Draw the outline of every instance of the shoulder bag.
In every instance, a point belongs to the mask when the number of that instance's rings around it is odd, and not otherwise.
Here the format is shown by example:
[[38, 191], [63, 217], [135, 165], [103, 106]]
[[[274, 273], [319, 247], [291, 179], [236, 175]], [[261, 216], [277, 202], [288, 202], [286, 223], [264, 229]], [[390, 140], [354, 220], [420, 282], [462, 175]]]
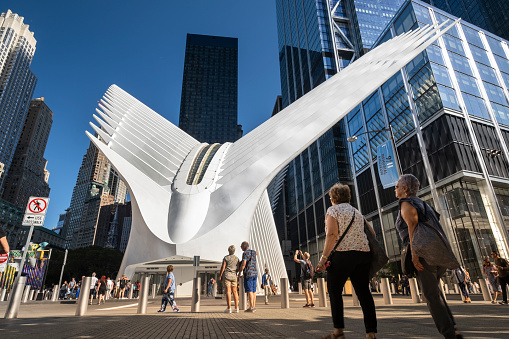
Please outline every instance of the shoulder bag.
[[378, 271], [389, 261], [389, 259], [385, 252], [383, 248], [377, 240], [375, 236], [371, 231], [371, 228], [368, 223], [366, 219], [364, 219], [365, 223], [364, 231], [367, 237], [369, 244], [371, 255], [371, 261], [369, 273], [369, 277], [370, 279], [375, 276]]
[[355, 210], [354, 210], [352, 218], [348, 226], [336, 243], [334, 247], [329, 255], [328, 260], [325, 265], [327, 271], [330, 272], [331, 272], [332, 268], [331, 262], [333, 257], [336, 252], [336, 249], [337, 247], [341, 242], [344, 238], [351, 227], [355, 218]]

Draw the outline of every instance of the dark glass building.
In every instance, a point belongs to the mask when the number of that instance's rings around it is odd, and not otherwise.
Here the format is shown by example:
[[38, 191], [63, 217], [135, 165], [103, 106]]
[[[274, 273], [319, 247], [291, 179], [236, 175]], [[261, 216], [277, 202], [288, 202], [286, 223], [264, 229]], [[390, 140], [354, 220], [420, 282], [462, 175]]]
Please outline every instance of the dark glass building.
[[423, 1], [464, 20], [473, 24], [505, 39], [509, 39], [509, 27], [507, 23], [509, 20], [509, 0], [423, 0]]
[[[403, 1], [366, 1], [308, 0], [300, 1], [276, 0], [282, 99], [282, 108], [286, 107], [346, 67], [372, 45]], [[344, 119], [328, 131], [289, 164], [283, 190], [284, 199], [279, 198], [276, 204], [285, 204], [286, 220], [282, 221], [280, 208], [272, 202], [278, 233], [281, 238], [283, 251], [299, 249], [310, 253], [312, 262], [316, 264], [325, 239], [324, 225], [326, 209], [331, 205], [327, 195], [329, 188], [338, 181], [354, 187], [348, 153], [346, 120]]]
[[188, 34], [187, 38], [183, 78], [179, 124], [180, 128], [201, 142], [211, 143], [235, 142], [242, 134], [241, 126], [237, 125], [238, 107], [237, 103], [238, 97], [238, 39], [225, 37]]

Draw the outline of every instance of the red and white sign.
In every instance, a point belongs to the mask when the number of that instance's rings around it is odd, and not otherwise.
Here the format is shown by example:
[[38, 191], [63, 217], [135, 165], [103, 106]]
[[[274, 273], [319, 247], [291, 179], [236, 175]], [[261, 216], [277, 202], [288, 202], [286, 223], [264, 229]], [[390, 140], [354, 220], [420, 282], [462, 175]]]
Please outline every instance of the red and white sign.
[[43, 197], [30, 197], [28, 204], [26, 208], [25, 214], [31, 214], [44, 215], [46, 214], [49, 201], [49, 198]]
[[0, 254], [0, 271], [5, 271], [5, 270], [7, 263], [8, 259], [8, 255], [7, 253], [5, 254]]

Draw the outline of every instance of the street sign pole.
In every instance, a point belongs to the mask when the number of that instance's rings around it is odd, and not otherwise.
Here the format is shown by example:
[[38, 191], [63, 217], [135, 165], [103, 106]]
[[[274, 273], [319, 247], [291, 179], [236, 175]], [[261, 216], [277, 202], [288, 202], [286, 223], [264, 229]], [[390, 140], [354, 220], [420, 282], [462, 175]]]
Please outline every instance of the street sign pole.
[[61, 283], [63, 276], [64, 269], [66, 264], [67, 254], [68, 254], [68, 250], [66, 248], [64, 258], [61, 271], [58, 287], [58, 291], [60, 289]]

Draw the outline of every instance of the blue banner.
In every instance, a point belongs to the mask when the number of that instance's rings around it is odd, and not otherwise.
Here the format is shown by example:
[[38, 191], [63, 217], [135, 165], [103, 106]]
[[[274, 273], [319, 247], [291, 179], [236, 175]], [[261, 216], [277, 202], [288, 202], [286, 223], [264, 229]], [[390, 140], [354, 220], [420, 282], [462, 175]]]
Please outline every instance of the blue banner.
[[390, 139], [385, 142], [377, 147], [377, 160], [379, 176], [384, 189], [395, 186], [399, 178], [397, 167], [397, 165], [391, 140]]

